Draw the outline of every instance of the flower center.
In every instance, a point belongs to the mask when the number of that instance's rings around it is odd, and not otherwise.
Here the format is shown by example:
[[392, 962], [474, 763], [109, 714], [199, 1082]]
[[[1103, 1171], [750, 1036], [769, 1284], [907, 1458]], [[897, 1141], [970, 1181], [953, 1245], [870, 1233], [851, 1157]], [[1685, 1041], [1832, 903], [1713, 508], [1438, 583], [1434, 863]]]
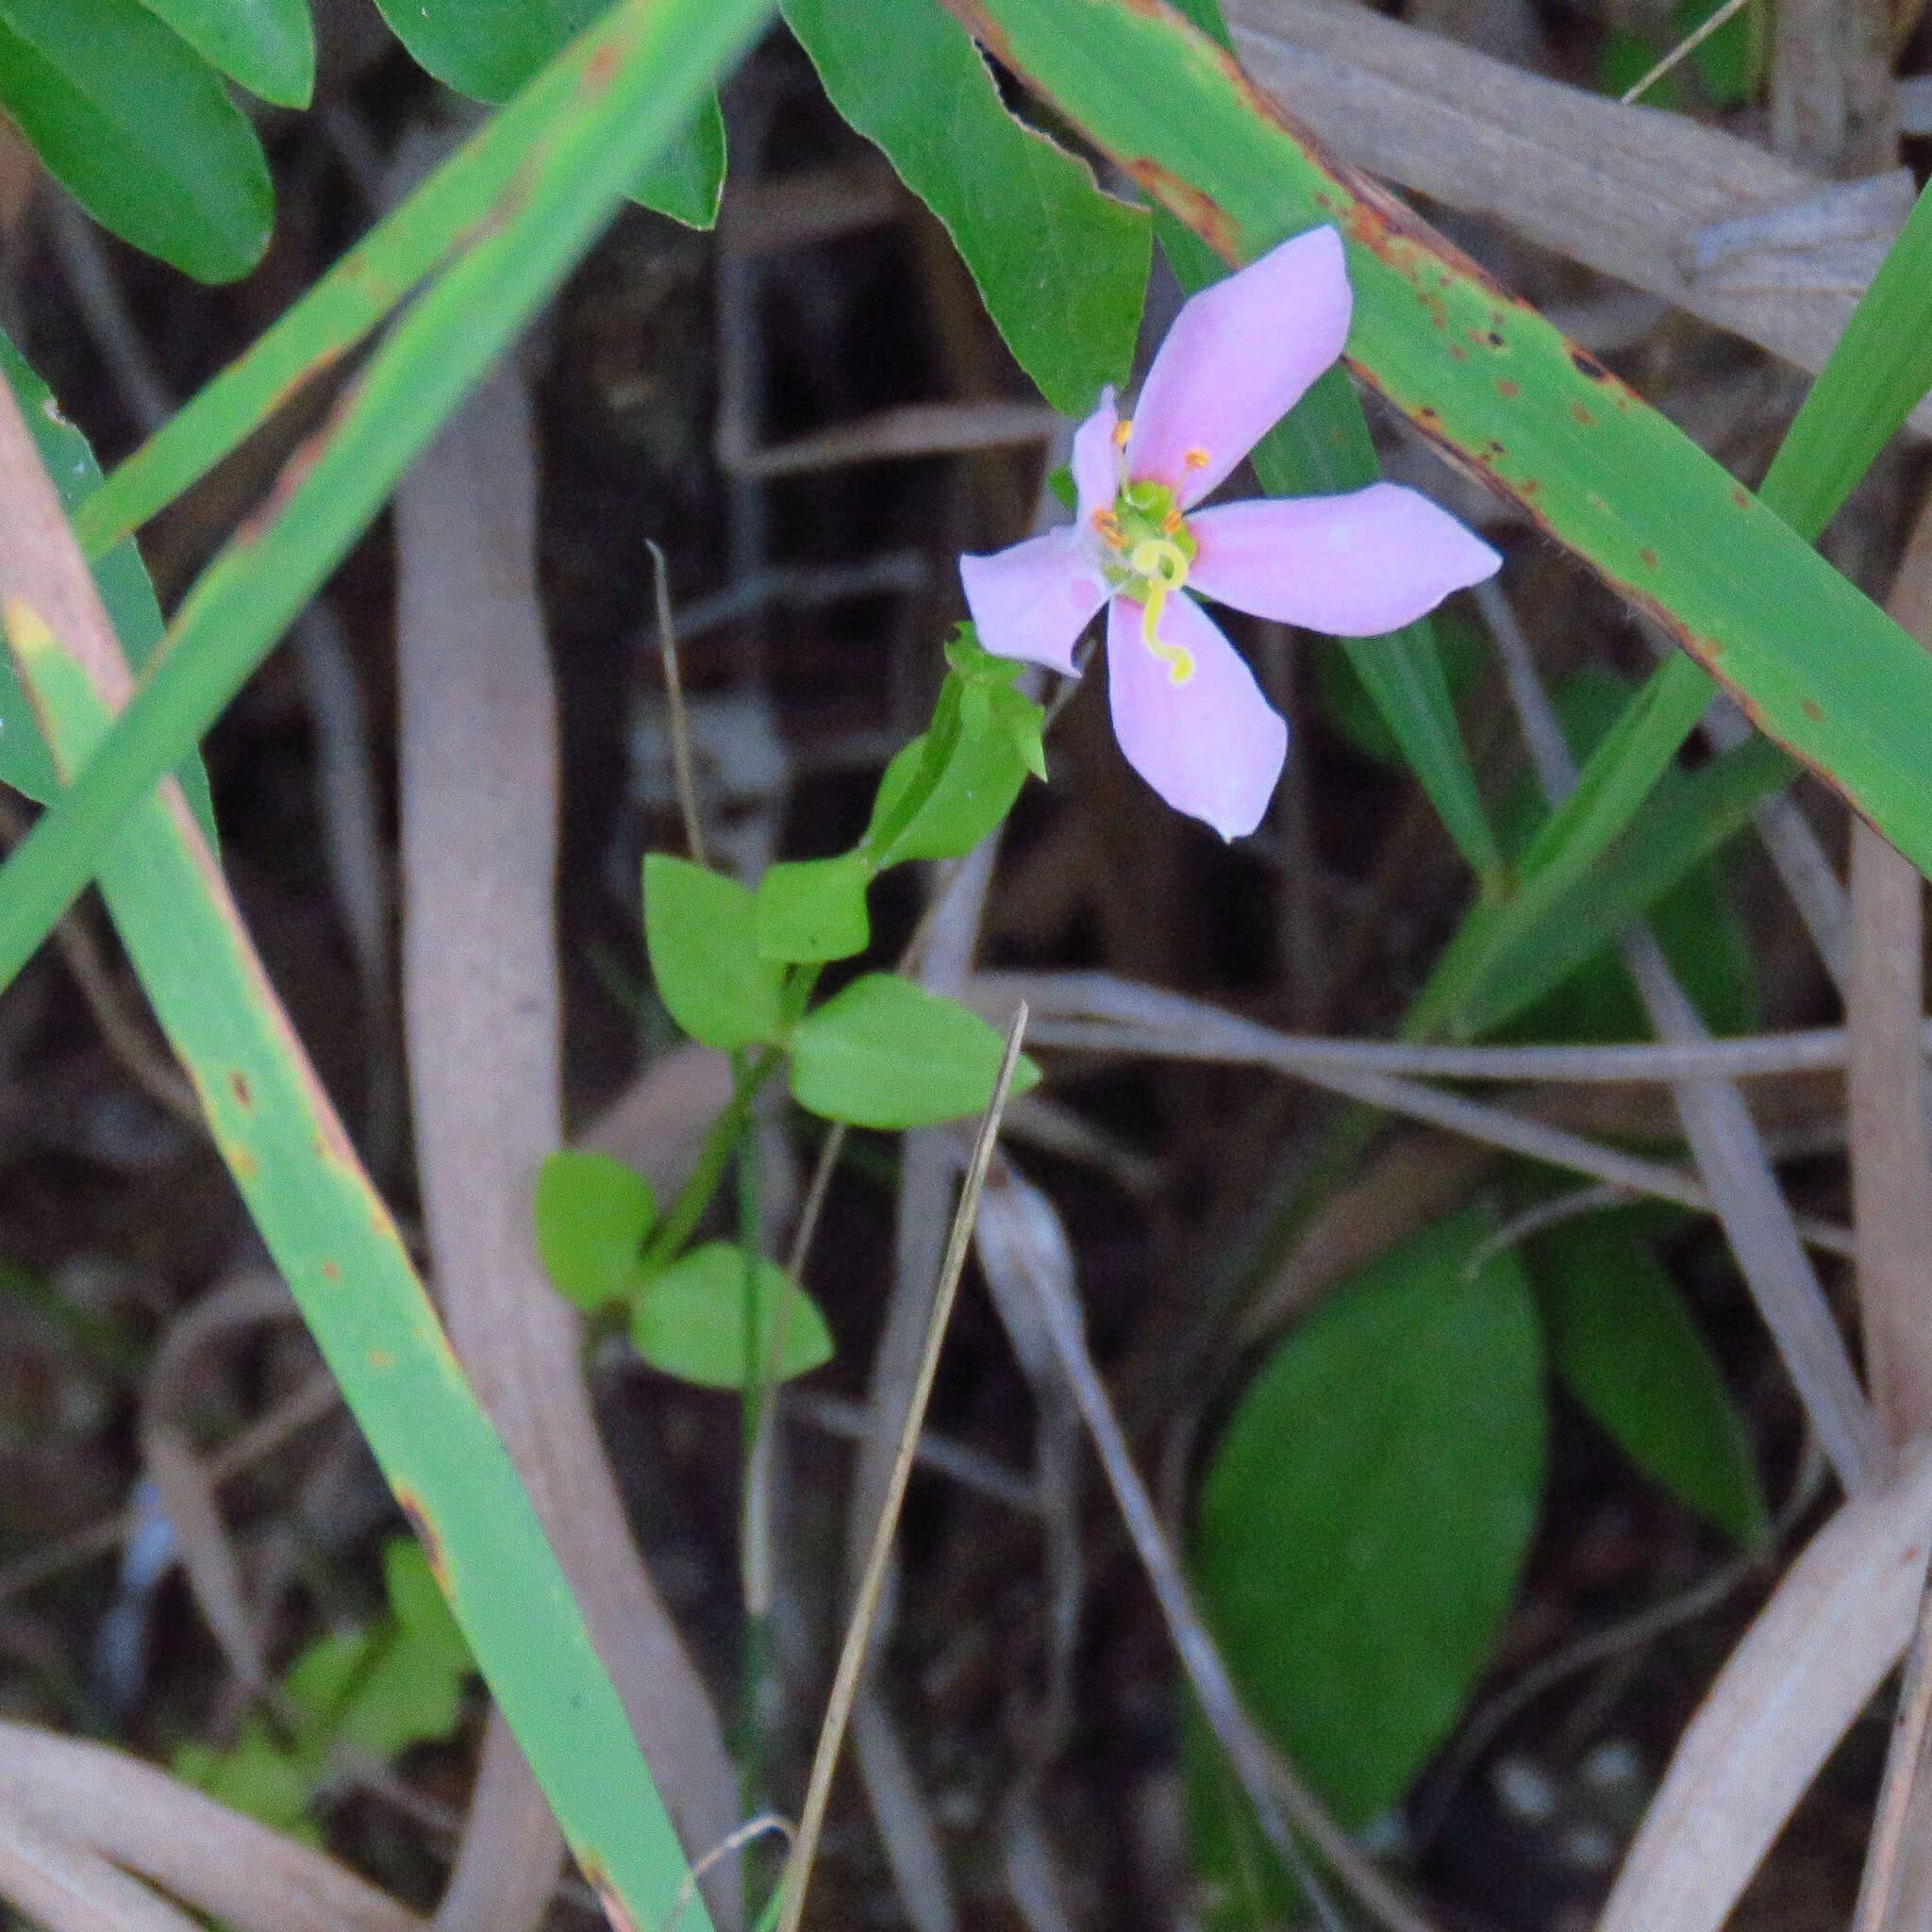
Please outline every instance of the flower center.
[[1124, 480], [1112, 507], [1094, 511], [1092, 521], [1104, 543], [1103, 569], [1112, 589], [1143, 604], [1142, 638], [1149, 651], [1168, 668], [1170, 685], [1178, 687], [1191, 680], [1196, 668], [1192, 653], [1158, 636], [1159, 620], [1168, 596], [1185, 586], [1197, 547], [1170, 487], [1154, 481], [1130, 483]]

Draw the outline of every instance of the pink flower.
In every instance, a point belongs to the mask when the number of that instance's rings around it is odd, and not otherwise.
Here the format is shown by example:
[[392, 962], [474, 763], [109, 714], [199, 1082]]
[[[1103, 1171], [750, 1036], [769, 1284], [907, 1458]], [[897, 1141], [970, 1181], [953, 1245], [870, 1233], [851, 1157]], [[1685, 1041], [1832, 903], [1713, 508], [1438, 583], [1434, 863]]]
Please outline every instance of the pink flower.
[[1091, 618], [1106, 604], [1109, 699], [1115, 733], [1129, 761], [1170, 805], [1210, 824], [1227, 840], [1255, 830], [1286, 760], [1287, 730], [1241, 658], [1188, 590], [1260, 617], [1342, 636], [1376, 636], [1417, 619], [1453, 591], [1488, 578], [1500, 565], [1499, 555], [1418, 492], [1384, 482], [1341, 496], [1240, 502], [1194, 511], [1343, 349], [1353, 304], [1339, 234], [1325, 225], [1297, 237], [1186, 303], [1155, 359], [1131, 423], [1117, 417], [1110, 389], [1074, 437], [1075, 523], [990, 556], [963, 556], [959, 566], [968, 606], [985, 649], [1075, 675], [1072, 650]]

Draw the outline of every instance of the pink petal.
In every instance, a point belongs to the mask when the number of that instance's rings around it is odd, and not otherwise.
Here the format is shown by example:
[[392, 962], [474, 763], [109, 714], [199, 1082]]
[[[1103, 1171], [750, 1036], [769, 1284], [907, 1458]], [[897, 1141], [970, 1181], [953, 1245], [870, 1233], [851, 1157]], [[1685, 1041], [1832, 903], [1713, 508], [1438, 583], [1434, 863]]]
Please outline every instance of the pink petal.
[[1405, 487], [1380, 481], [1350, 495], [1240, 502], [1199, 512], [1188, 521], [1199, 548], [1189, 573], [1189, 585], [1203, 595], [1255, 615], [1346, 638], [1379, 635], [1414, 621], [1454, 591], [1486, 579], [1500, 566], [1499, 554], [1428, 499]]
[[1173, 682], [1169, 664], [1157, 658], [1143, 638], [1143, 606], [1118, 595], [1109, 606], [1108, 638], [1109, 701], [1116, 736], [1128, 760], [1171, 807], [1205, 821], [1228, 840], [1253, 831], [1266, 810], [1286, 758], [1288, 727], [1263, 698], [1251, 673], [1209, 618], [1184, 593], [1164, 602], [1157, 634], [1161, 641], [1191, 654], [1193, 674], [1178, 686]]
[[1113, 388], [1104, 389], [1098, 409], [1079, 426], [1073, 440], [1071, 468], [1077, 492], [1076, 523], [1084, 532], [1090, 528], [1093, 511], [1111, 508], [1119, 490], [1114, 436], [1118, 419]]
[[1108, 585], [1093, 558], [1090, 542], [1074, 528], [1062, 527], [991, 555], [960, 557], [960, 574], [968, 607], [984, 648], [992, 654], [1042, 663], [1072, 676], [1075, 672], [1071, 652], [1081, 632], [1108, 595]]
[[1251, 265], [1187, 301], [1157, 355], [1136, 409], [1126, 459], [1131, 478], [1158, 480], [1174, 488], [1183, 509], [1217, 486], [1340, 354], [1347, 336], [1353, 300], [1338, 231], [1324, 225], [1286, 242]]

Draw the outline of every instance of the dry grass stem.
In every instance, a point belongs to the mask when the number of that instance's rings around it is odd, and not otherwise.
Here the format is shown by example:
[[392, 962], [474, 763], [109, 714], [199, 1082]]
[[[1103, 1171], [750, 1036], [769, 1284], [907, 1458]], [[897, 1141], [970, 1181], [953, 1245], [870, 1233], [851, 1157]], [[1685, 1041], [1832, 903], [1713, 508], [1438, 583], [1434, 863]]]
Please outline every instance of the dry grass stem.
[[1027, 1013], [1024, 1002], [1012, 1020], [993, 1092], [981, 1124], [952, 1224], [912, 1395], [844, 1641], [812, 1767], [797, 1837], [783, 1876], [784, 1899], [778, 1932], [797, 1932], [839, 1753], [857, 1692], [921, 1426], [972, 1236], [974, 1223], [1025, 1031]]
[[1751, 0], [1724, 0], [1723, 4], [1690, 33], [1686, 36], [1619, 97], [1622, 105], [1633, 105], [1708, 38], [1749, 4]]
[[702, 868], [708, 865], [693, 773], [688, 716], [686, 712], [665, 556], [655, 540], [644, 540], [652, 560], [659, 653], [665, 690], [675, 785], [690, 858]]

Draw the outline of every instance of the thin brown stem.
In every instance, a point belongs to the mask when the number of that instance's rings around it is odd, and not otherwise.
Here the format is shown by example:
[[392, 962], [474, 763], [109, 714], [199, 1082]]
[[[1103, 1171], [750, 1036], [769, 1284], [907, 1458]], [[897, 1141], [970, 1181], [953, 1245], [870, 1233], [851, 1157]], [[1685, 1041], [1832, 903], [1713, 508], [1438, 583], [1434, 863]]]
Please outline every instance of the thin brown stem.
[[841, 1652], [813, 1763], [799, 1830], [782, 1880], [785, 1896], [778, 1932], [797, 1932], [836, 1765], [858, 1690], [915, 1452], [1000, 1124], [1018, 1062], [1028, 1015], [1023, 1003], [1011, 1023], [994, 1090], [979, 1129], [953, 1222], [914, 1387]]

